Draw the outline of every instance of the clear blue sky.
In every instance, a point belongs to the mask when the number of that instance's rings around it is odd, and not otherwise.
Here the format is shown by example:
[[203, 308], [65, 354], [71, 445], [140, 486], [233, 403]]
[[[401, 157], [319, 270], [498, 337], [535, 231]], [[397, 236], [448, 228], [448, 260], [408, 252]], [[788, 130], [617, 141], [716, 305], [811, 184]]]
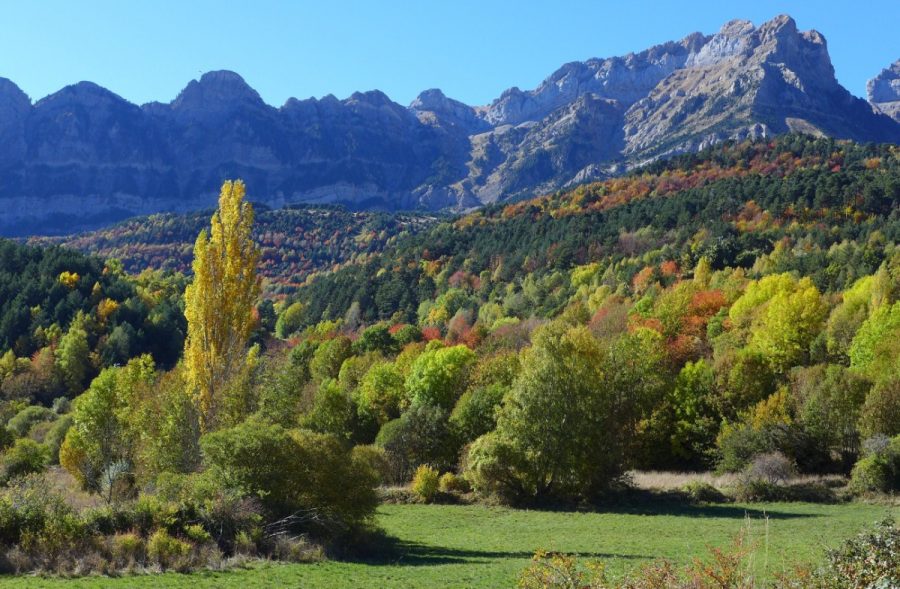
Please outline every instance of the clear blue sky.
[[146, 0], [0, 0], [3, 30], [0, 40], [0, 76], [12, 79], [35, 100], [79, 80], [93, 80], [132, 101], [171, 100], [188, 81], [211, 69], [237, 70], [271, 104], [280, 105], [291, 96], [302, 98], [332, 94], [342, 98], [357, 90], [381, 89], [398, 102], [408, 104], [420, 90], [439, 86], [448, 95], [473, 105], [487, 103], [508, 87], [532, 88], [564, 62], [624, 54], [698, 31], [712, 33], [731, 18], [746, 18], [758, 24], [782, 12], [793, 16], [802, 30], [815, 28], [826, 36], [838, 79], [855, 95], [864, 96], [866, 80], [900, 57], [900, 9], [897, 0], [772, 2], [768, 0], [716, 1], [622, 0], [614, 1], [444, 0], [389, 1], [323, 0], [316, 1]]

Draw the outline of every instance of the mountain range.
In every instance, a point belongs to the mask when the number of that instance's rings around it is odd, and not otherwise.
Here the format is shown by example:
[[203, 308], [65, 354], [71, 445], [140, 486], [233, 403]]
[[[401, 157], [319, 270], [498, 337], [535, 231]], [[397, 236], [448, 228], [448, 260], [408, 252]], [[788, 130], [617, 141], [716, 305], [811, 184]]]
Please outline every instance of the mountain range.
[[765, 137], [791, 131], [864, 141], [900, 142], [900, 59], [882, 72], [868, 85], [869, 102], [853, 96], [836, 81], [824, 36], [815, 31], [800, 32], [792, 18], [782, 15], [757, 27], [747, 21], [730, 21], [716, 35], [695, 34], [626, 56], [567, 63], [532, 90], [509, 89], [489, 105], [473, 107], [447, 97], [437, 88], [422, 92], [409, 106], [398, 105], [380, 91], [358, 92], [347, 98], [289, 99], [280, 109], [269, 105], [236, 73], [217, 70], [189, 83], [172, 102], [136, 105], [93, 83], [80, 81], [34, 103], [13, 82], [0, 78], [0, 235], [71, 233], [141, 214], [205, 209], [214, 204], [218, 186], [224, 178], [243, 177], [254, 200], [275, 208], [294, 203], [340, 203], [359, 210], [466, 210], [497, 201], [515, 199], [616, 175], [661, 157], [701, 149], [722, 140]]

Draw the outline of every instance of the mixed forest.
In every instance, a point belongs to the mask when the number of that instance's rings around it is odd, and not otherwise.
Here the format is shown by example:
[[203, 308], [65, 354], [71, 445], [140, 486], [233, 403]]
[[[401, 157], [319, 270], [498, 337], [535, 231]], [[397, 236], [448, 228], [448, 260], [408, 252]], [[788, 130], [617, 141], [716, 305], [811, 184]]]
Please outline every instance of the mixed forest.
[[[384, 543], [372, 520], [378, 501], [475, 501], [526, 507], [594, 507], [629, 492], [631, 470], [715, 471], [738, 473], [728, 493], [699, 483], [682, 490], [685, 501], [839, 500], [884, 496], [900, 487], [900, 147], [788, 135], [766, 141], [733, 143], [649, 165], [629, 175], [442, 220], [319, 209], [253, 212], [240, 182], [227, 183], [209, 225], [199, 217], [160, 216], [116, 227], [84, 249], [127, 253], [128, 264], [56, 246], [0, 242], [0, 484], [0, 540], [13, 570], [87, 571], [126, 568], [141, 563], [186, 570], [239, 554], [298, 560], [368, 554]], [[523, 575], [522, 586], [563, 587], [563, 578], [583, 575], [576, 562], [545, 554]], [[852, 587], [851, 566], [838, 563], [825, 575], [798, 575], [787, 587]], [[789, 485], [798, 474], [846, 476], [846, 489], [820, 484]], [[628, 587], [702, 587], [669, 570], [658, 585], [634, 583]], [[875, 544], [898, 533], [888, 524], [867, 537]]]

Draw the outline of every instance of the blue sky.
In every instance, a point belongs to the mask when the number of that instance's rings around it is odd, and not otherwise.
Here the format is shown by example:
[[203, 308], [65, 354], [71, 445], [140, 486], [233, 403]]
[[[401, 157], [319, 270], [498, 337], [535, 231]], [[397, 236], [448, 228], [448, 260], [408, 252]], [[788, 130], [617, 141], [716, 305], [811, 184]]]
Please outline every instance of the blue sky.
[[342, 98], [357, 90], [381, 89], [396, 101], [407, 104], [422, 90], [438, 86], [448, 95], [471, 104], [486, 104], [509, 86], [531, 89], [564, 62], [624, 54], [698, 31], [712, 33], [731, 18], [746, 18], [758, 24], [782, 12], [793, 16], [802, 30], [815, 28], [826, 36], [838, 79], [855, 95], [864, 96], [866, 81], [900, 56], [900, 12], [896, 0], [775, 2], [766, 0], [677, 2], [665, 0], [571, 1], [488, 0], [340, 1], [124, 0], [57, 0], [23, 1], [0, 0], [0, 11], [4, 24], [0, 42], [0, 76], [12, 79], [35, 100], [79, 80], [93, 80], [132, 101], [171, 100], [188, 81], [211, 69], [237, 70], [270, 104], [280, 105], [291, 96], [302, 98], [332, 94]]

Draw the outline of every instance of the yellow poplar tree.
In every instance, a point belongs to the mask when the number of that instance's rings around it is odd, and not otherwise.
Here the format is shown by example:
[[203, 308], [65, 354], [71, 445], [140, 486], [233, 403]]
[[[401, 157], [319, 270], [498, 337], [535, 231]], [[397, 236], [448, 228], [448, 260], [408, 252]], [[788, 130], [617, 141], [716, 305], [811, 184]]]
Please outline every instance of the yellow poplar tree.
[[193, 266], [194, 279], [185, 292], [185, 313], [188, 325], [184, 359], [187, 375], [201, 419], [201, 427], [205, 432], [213, 428], [218, 399], [232, 377], [240, 372], [247, 358], [247, 344], [255, 325], [253, 307], [261, 291], [256, 272], [259, 253], [251, 237], [254, 215], [252, 205], [244, 201], [245, 187], [242, 181], [225, 181], [221, 189], [218, 208], [211, 218], [211, 232], [202, 231], [195, 242]]

